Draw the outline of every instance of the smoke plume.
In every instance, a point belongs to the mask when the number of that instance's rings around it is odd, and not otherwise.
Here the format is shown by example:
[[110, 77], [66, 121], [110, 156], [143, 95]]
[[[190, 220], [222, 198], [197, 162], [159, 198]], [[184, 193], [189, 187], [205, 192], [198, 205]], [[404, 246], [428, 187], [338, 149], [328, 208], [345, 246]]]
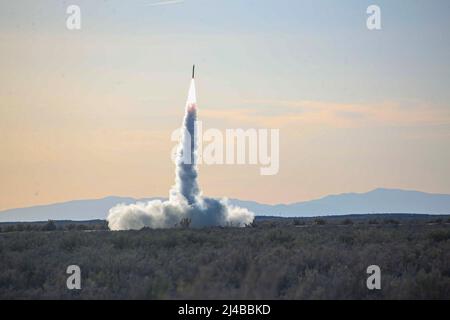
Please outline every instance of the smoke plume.
[[109, 210], [109, 214], [107, 218], [110, 230], [140, 229], [144, 227], [157, 228], [169, 228], [178, 226], [183, 222], [189, 221], [191, 227], [220, 226], [237, 226], [242, 227], [252, 222], [255, 215], [247, 209], [228, 204], [226, 199], [219, 200], [202, 196], [197, 180], [198, 173], [197, 166], [197, 150], [196, 123], [197, 115], [196, 96], [194, 79], [192, 79], [189, 91], [183, 123], [183, 134], [178, 146], [176, 162], [176, 178], [175, 185], [170, 189], [169, 201], [156, 200], [128, 205], [122, 204], [117, 205]]

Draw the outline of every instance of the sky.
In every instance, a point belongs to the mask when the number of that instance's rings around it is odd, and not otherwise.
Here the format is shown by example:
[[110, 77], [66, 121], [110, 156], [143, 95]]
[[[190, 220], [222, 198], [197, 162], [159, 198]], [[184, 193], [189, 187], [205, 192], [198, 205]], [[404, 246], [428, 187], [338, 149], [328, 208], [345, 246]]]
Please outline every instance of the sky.
[[[369, 1], [189, 0], [167, 5], [151, 5], [159, 1], [81, 0], [62, 1], [52, 0], [2, 1], [0, 9], [0, 210], [79, 199], [98, 198], [113, 195], [140, 197], [166, 196], [174, 178], [174, 166], [169, 156], [176, 143], [171, 140], [171, 133], [181, 125], [193, 62], [196, 66], [196, 81], [199, 116], [205, 128], [267, 128], [280, 129], [280, 165], [278, 175], [262, 176], [256, 165], [200, 165], [200, 183], [207, 196], [236, 198], [267, 203], [287, 203], [314, 199], [330, 194], [368, 191], [378, 187], [410, 189], [436, 193], [450, 193], [450, 33], [450, 1]], [[371, 3], [381, 7], [381, 30], [371, 31], [366, 28], [367, 8]], [[67, 7], [74, 4], [81, 8], [81, 30], [66, 29]]]

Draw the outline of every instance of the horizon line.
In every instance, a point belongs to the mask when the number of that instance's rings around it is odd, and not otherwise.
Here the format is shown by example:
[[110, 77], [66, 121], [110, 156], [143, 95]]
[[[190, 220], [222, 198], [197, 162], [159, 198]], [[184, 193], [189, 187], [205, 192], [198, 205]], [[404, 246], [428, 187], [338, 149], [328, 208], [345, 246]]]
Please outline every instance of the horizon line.
[[[307, 200], [303, 200], [285, 203], [277, 203], [273, 204], [261, 202], [254, 200], [236, 198], [222, 197], [228, 200], [235, 200], [249, 202], [253, 202], [261, 205], [272, 206], [286, 206], [320, 200], [328, 197], [346, 195], [358, 194], [360, 195], [370, 193], [379, 190], [397, 191], [410, 192], [414, 192], [432, 195], [443, 195], [450, 196], [450, 193], [446, 193], [430, 192], [411, 189], [388, 188], [384, 187], [377, 187], [364, 192], [351, 192], [333, 193], [314, 198]], [[132, 199], [137, 202], [141, 201], [163, 199], [168, 199], [168, 197], [158, 196], [143, 197], [139, 197], [115, 195], [109, 195], [105, 196], [96, 198], [81, 198], [69, 200], [65, 200], [49, 203], [39, 204], [20, 207], [15, 207], [3, 209], [0, 209], [0, 214], [7, 211], [26, 209], [30, 208], [41, 207], [63, 204], [72, 202], [85, 201], [90, 201], [101, 200], [109, 198], [128, 198]]]

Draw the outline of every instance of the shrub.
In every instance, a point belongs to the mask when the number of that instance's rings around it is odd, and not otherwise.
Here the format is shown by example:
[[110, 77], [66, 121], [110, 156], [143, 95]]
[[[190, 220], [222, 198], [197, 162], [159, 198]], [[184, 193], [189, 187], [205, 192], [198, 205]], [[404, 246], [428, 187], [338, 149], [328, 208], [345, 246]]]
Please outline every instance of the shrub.
[[183, 228], [189, 228], [191, 223], [191, 219], [189, 218], [183, 218], [182, 220], [181, 218], [180, 225]]
[[48, 220], [48, 221], [42, 228], [43, 231], [53, 231], [57, 229], [56, 225], [53, 220]]
[[76, 229], [80, 231], [89, 230], [89, 227], [83, 224], [78, 224], [80, 225], [77, 225]]
[[16, 231], [16, 229], [14, 225], [7, 225], [4, 230], [4, 232], [12, 232]]
[[432, 240], [432, 241], [437, 242], [445, 241], [450, 239], [450, 230], [437, 230], [429, 233], [428, 233], [427, 237]]
[[394, 219], [386, 219], [383, 221], [384, 223], [385, 224], [399, 225], [399, 221], [398, 221]]
[[101, 223], [96, 225], [95, 228], [97, 230], [109, 230], [109, 229], [107, 221], [102, 221]]
[[353, 225], [353, 221], [352, 220], [347, 218], [347, 220], [346, 218], [343, 222], [344, 225]]
[[339, 241], [340, 241], [348, 245], [352, 245], [354, 242], [354, 237], [348, 234], [344, 234], [340, 236], [339, 237]]
[[268, 235], [268, 238], [270, 242], [275, 243], [283, 244], [291, 242], [294, 240], [294, 236], [285, 232], [280, 229], [276, 230], [271, 231]]
[[314, 224], [319, 225], [325, 225], [326, 223], [327, 222], [323, 219], [318, 218], [314, 220]]
[[294, 219], [293, 224], [293, 225], [297, 226], [301, 226], [306, 224], [304, 220], [298, 219]]

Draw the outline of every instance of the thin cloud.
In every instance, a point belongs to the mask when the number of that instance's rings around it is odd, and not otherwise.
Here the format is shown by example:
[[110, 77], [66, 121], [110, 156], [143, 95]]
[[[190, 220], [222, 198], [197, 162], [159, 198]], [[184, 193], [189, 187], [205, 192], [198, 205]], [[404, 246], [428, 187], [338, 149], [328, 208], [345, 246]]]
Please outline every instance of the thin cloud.
[[[316, 101], [263, 101], [259, 100], [251, 101], [247, 100], [242, 103], [240, 107], [236, 107], [221, 109], [208, 109], [202, 110], [202, 117], [236, 121], [249, 124], [273, 127], [281, 127], [301, 124], [345, 128], [368, 126], [392, 125], [397, 126], [435, 126], [450, 125], [450, 111], [425, 105], [413, 105], [407, 106], [400, 104], [387, 102], [376, 104], [346, 104]], [[268, 106], [272, 106], [273, 113], [268, 114], [259, 106]]]

